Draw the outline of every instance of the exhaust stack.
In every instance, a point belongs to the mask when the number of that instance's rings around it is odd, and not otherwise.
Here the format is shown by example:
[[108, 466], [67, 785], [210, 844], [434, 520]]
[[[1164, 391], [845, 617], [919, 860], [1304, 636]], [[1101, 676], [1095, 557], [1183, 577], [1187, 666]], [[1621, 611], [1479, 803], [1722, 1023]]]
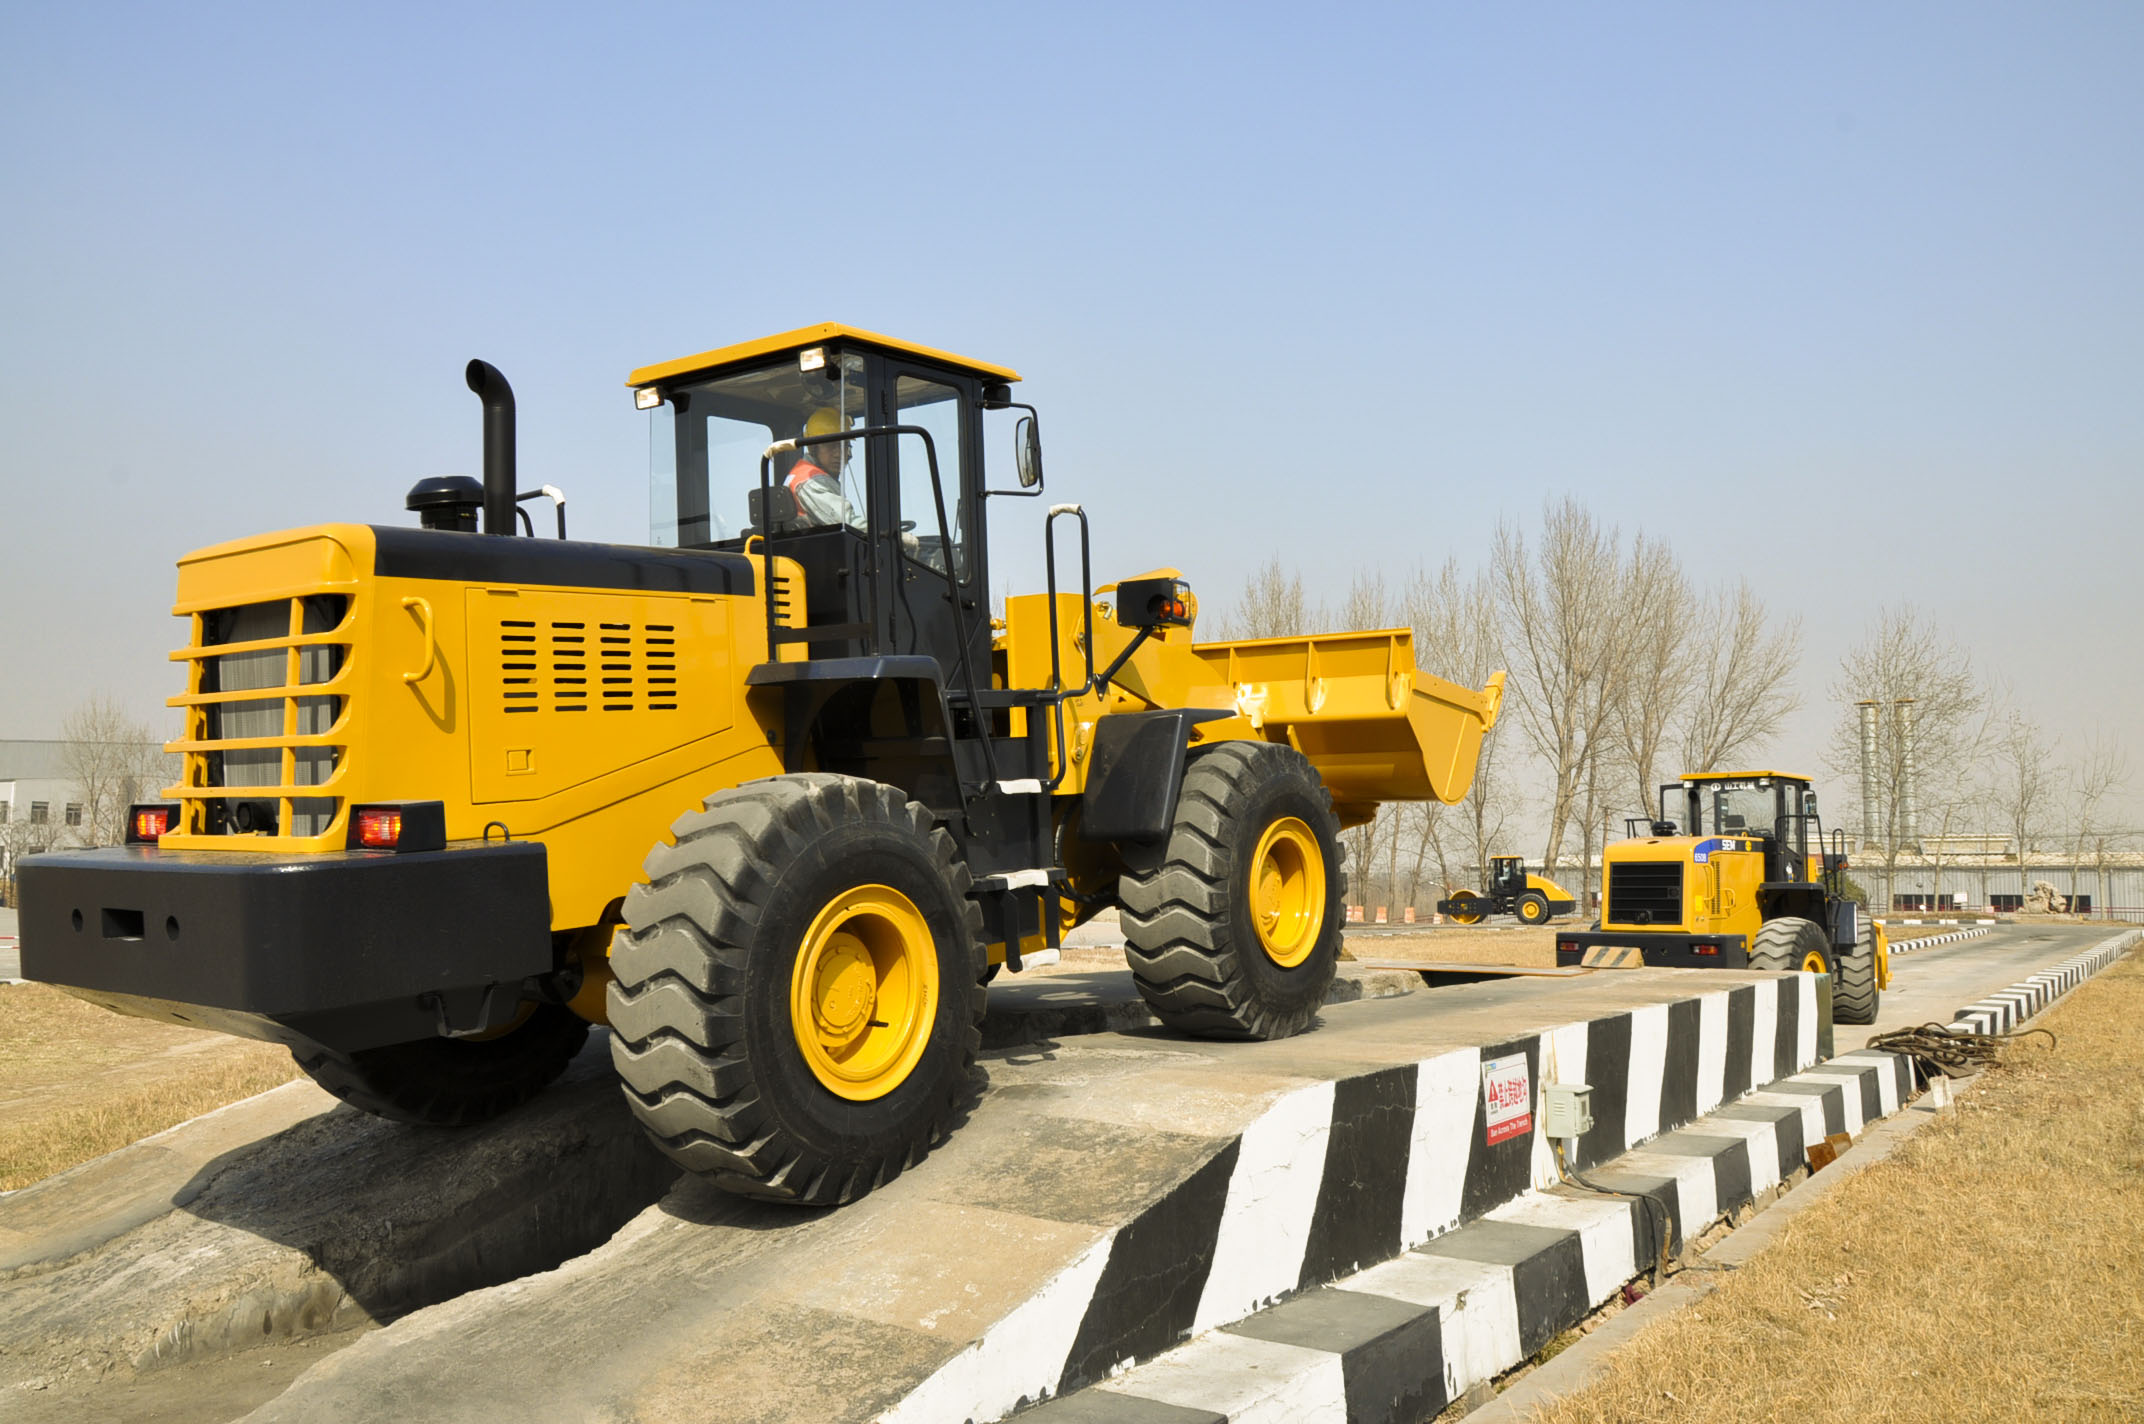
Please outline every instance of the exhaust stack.
[[1920, 843], [1918, 795], [1918, 771], [1916, 757], [1914, 716], [1915, 699], [1905, 697], [1894, 702], [1901, 761], [1900, 775], [1905, 843], [1918, 850]]
[[1857, 702], [1860, 725], [1860, 769], [1862, 824], [1861, 843], [1872, 848], [1878, 843], [1878, 806], [1877, 749], [1879, 705], [1874, 701]]
[[512, 536], [516, 531], [516, 494], [515, 401], [510, 384], [495, 367], [481, 360], [470, 360], [464, 373], [469, 389], [480, 397], [484, 408], [483, 492], [483, 533]]

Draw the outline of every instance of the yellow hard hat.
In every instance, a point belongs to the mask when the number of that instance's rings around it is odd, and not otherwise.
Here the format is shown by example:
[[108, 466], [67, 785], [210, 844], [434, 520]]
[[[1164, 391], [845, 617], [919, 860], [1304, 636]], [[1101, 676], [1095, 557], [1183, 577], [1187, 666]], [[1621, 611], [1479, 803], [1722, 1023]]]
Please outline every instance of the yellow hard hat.
[[837, 433], [843, 429], [843, 422], [839, 413], [832, 406], [821, 406], [810, 413], [804, 425], [803, 436], [814, 437]]

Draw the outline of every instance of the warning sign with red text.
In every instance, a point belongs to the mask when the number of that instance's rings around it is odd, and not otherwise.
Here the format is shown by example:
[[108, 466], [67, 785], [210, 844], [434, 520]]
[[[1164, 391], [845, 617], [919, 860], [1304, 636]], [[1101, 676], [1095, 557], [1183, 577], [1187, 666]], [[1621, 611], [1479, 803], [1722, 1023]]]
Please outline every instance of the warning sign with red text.
[[1484, 1097], [1486, 1106], [1486, 1143], [1492, 1145], [1532, 1132], [1532, 1100], [1527, 1058], [1524, 1053], [1485, 1061], [1483, 1068]]

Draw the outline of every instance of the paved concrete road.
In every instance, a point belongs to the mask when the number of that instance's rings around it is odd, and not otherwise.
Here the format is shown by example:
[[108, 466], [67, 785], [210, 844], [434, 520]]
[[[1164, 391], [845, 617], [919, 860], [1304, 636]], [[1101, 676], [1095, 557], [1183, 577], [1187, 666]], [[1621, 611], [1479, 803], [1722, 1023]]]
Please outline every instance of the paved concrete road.
[[1837, 1052], [1860, 1047], [1873, 1034], [1930, 1022], [1949, 1023], [1957, 1009], [2022, 980], [2092, 946], [2128, 927], [2116, 924], [2019, 924], [1999, 926], [1988, 936], [1894, 956], [1892, 987], [1883, 993], [1877, 1023], [1871, 1027], [1840, 1025], [1834, 1030]]
[[17, 912], [12, 908], [0, 907], [0, 983], [19, 979], [21, 974], [17, 930]]

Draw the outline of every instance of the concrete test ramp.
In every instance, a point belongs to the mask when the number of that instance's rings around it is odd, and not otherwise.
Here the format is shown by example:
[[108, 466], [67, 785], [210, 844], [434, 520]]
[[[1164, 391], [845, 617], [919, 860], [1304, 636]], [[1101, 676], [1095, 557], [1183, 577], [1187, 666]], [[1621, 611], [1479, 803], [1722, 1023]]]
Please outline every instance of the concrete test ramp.
[[625, 1109], [600, 1045], [536, 1102], [498, 1123], [460, 1132], [413, 1129], [365, 1116], [303, 1081], [222, 1110], [0, 1199], [0, 1415], [11, 1419], [111, 1417], [82, 1393], [102, 1384], [390, 1318], [475, 1288], [539, 1271], [598, 1246], [676, 1181], [677, 1169], [653, 1149]]
[[1530, 1082], [1592, 1082], [1597, 1124], [1578, 1160], [1591, 1165], [1816, 1061], [1830, 1043], [1813, 979], [1663, 970], [1486, 984], [1329, 1007], [1317, 1033], [1273, 1044], [1203, 1044], [1154, 1031], [1102, 1034], [986, 1055], [989, 1089], [968, 1122], [919, 1168], [853, 1206], [819, 1214], [744, 1202], [688, 1180], [597, 1248], [558, 1267], [418, 1310], [317, 1364], [248, 1418], [259, 1420], [570, 1418], [872, 1421], [988, 1419], [1078, 1386], [1281, 1297], [1386, 1259], [1552, 1180], [1553, 1167], [1532, 1116], [1494, 1144], [1482, 1082], [1488, 1061], [1521, 1061]]
[[[0, 1418], [71, 1420], [82, 1417], [228, 1419], [221, 1398], [267, 1398], [319, 1354], [347, 1343], [346, 1333], [555, 1265], [598, 1245], [677, 1182], [677, 1167], [652, 1149], [620, 1099], [601, 1032], [558, 1084], [509, 1118], [472, 1131], [437, 1131], [379, 1122], [302, 1081], [208, 1114], [0, 1199]], [[1006, 1044], [1032, 1042], [1083, 1024], [1150, 1022], [1123, 972], [1021, 982], [993, 993], [989, 1031]], [[1349, 971], [1332, 986], [1334, 1002], [1411, 992], [1415, 976]], [[245, 1391], [227, 1394], [227, 1362], [243, 1358]]]

